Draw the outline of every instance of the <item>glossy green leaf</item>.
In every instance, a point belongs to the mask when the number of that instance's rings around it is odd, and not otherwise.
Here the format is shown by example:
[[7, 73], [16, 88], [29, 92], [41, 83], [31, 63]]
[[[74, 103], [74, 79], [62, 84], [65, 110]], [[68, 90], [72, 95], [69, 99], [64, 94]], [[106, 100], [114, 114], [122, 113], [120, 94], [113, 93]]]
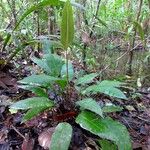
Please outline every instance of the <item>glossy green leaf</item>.
[[31, 91], [37, 95], [38, 96], [43, 97], [47, 97], [48, 99], [48, 95], [44, 89], [45, 88], [38, 87], [27, 85], [22, 85], [18, 87], [20, 88]]
[[22, 122], [25, 122], [29, 120], [38, 115], [40, 115], [38, 114], [42, 112], [47, 109], [49, 108], [47, 107], [36, 107], [34, 108], [33, 108], [29, 110], [28, 111], [24, 116]]
[[66, 123], [60, 123], [56, 128], [52, 136], [50, 148], [50, 150], [68, 150], [72, 135], [72, 128], [70, 124]]
[[59, 80], [57, 80], [56, 83], [60, 86], [63, 91], [67, 85], [67, 80], [61, 79]]
[[54, 54], [49, 55], [51, 54], [47, 55], [46, 55], [45, 59], [46, 59], [47, 66], [48, 66], [50, 71], [50, 75], [56, 77], [60, 76], [61, 72], [61, 69], [64, 63], [62, 59], [58, 56]]
[[89, 86], [89, 87], [85, 89], [82, 93], [84, 94], [95, 93], [93, 94], [99, 93], [103, 93], [112, 97], [114, 97], [127, 100], [127, 98], [123, 92], [119, 89], [117, 87], [121, 86], [122, 83], [118, 81], [109, 81], [105, 80], [101, 82], [96, 85]]
[[113, 120], [110, 118], [109, 117], [105, 118], [101, 118], [99, 117], [95, 114], [91, 112], [87, 111], [82, 111], [84, 112], [80, 113], [76, 119], [76, 123], [78, 123], [82, 128], [87, 130], [96, 135], [102, 138], [107, 139], [112, 141], [117, 145], [119, 150], [131, 150], [131, 142], [128, 131], [127, 130], [125, 126], [118, 122]]
[[31, 60], [35, 63], [42, 69], [47, 73], [50, 74], [50, 70], [46, 62], [46, 60], [37, 58], [35, 57], [31, 58]]
[[20, 109], [24, 110], [34, 108], [41, 107], [45, 107], [50, 108], [54, 106], [53, 100], [52, 102], [50, 99], [49, 99], [45, 97], [32, 97], [34, 98], [29, 98], [22, 100], [19, 101], [11, 105], [10, 108], [15, 109]]
[[68, 46], [69, 47], [73, 40], [74, 36], [74, 25], [73, 12], [72, 7], [69, 0], [67, 0], [63, 9], [62, 15], [61, 28], [61, 42], [65, 50], [67, 50]]
[[90, 83], [94, 78], [98, 76], [98, 74], [96, 73], [92, 73], [87, 75], [86, 75], [80, 78], [76, 81], [76, 85], [80, 85], [81, 84], [82, 85]]
[[76, 104], [80, 106], [82, 109], [86, 109], [91, 111], [101, 116], [102, 118], [103, 116], [102, 109], [101, 108], [94, 99], [90, 98], [85, 98], [87, 99], [84, 99], [80, 101], [76, 102]]
[[45, 54], [43, 57], [43, 59], [35, 58], [37, 57], [32, 58], [32, 61], [35, 63], [48, 74], [52, 76], [56, 77], [60, 76], [61, 69], [63, 64], [64, 64], [63, 60], [58, 56], [54, 54], [52, 54], [48, 53], [50, 54]]
[[106, 89], [101, 88], [101, 91], [100, 89], [101, 93], [103, 93], [110, 96], [110, 97], [114, 97], [122, 99], [127, 100], [127, 98], [123, 92], [119, 89], [115, 88], [106, 88], [108, 89], [104, 88]]
[[[68, 72], [69, 80], [73, 80], [72, 79], [74, 76], [74, 71], [72, 63], [69, 62], [68, 65]], [[62, 78], [66, 78], [67, 74], [67, 70], [66, 65], [65, 63], [62, 67], [61, 72], [61, 76]]]
[[44, 75], [46, 74], [42, 74], [40, 75], [32, 75], [23, 79], [24, 80], [20, 80], [19, 83], [33, 85], [37, 86], [40, 85], [47, 86], [53, 83], [53, 81], [55, 81], [59, 79], [52, 76]]
[[101, 150], [118, 150], [116, 145], [111, 142], [107, 140], [99, 140], [99, 142], [101, 146]]

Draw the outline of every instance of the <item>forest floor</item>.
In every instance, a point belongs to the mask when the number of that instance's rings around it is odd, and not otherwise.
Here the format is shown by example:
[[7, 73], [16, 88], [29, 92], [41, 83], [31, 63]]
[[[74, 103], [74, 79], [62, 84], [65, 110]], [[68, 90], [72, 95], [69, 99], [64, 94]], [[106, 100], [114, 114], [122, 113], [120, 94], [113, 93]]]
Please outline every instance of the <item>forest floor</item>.
[[[29, 64], [26, 62], [22, 62], [21, 67], [17, 69], [13, 66], [8, 66], [4, 69], [0, 71], [0, 150], [41, 150], [45, 149], [39, 145], [39, 137], [46, 136], [46, 132], [49, 132], [49, 128], [53, 127], [60, 122], [66, 121], [71, 123], [73, 127], [73, 136], [72, 141], [70, 146], [70, 150], [97, 150], [98, 148], [97, 144], [92, 140], [97, 138], [79, 127], [74, 121], [74, 115], [68, 115], [74, 112], [68, 112], [65, 114], [60, 114], [54, 113], [47, 111], [41, 114], [30, 121], [21, 124], [21, 120], [24, 112], [19, 111], [16, 113], [10, 112], [8, 106], [14, 101], [34, 96], [31, 92], [20, 89], [18, 86], [17, 80], [29, 75], [31, 70]], [[140, 93], [140, 96], [128, 99], [130, 101], [119, 101], [115, 102], [124, 108], [122, 112], [111, 113], [110, 116], [115, 119], [120, 121], [127, 127], [131, 137], [134, 150], [150, 150], [150, 107], [149, 109], [150, 103], [150, 92], [146, 88], [138, 89], [135, 92]], [[112, 101], [107, 97], [102, 97], [98, 100], [107, 101]]]

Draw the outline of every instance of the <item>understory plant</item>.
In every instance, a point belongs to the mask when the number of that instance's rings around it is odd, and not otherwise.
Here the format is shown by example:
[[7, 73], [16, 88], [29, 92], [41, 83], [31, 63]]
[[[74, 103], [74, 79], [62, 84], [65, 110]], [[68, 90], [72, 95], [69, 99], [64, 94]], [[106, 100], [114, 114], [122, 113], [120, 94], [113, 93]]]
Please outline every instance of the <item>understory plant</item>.
[[[114, 150], [131, 150], [131, 143], [129, 134], [125, 126], [109, 117], [107, 114], [113, 112], [122, 110], [122, 108], [118, 106], [112, 105], [103, 105], [98, 104], [93, 95], [101, 93], [111, 97], [118, 100], [127, 100], [127, 98], [123, 92], [119, 88], [123, 83], [116, 81], [110, 81], [106, 80], [102, 81], [94, 81], [94, 79], [100, 75], [97, 73], [92, 73], [76, 78], [75, 77], [73, 66], [69, 61], [68, 56], [68, 49], [71, 44], [73, 40], [74, 34], [73, 12], [72, 7], [69, 0], [67, 0], [64, 6], [62, 14], [61, 33], [61, 43], [63, 48], [65, 52], [66, 59], [63, 60], [61, 57], [51, 53], [52, 52], [45, 52], [42, 58], [32, 58], [32, 61], [38, 65], [42, 69], [42, 74], [38, 74], [27, 77], [20, 81], [21, 85], [20, 87], [31, 91], [37, 96], [25, 99], [17, 102], [10, 106], [11, 109], [23, 110], [27, 110], [27, 112], [24, 116], [22, 122], [28, 121], [43, 111], [52, 109], [58, 106], [57, 96], [62, 97], [62, 104], [69, 107], [68, 103], [71, 103], [70, 86], [70, 82], [74, 82], [74, 89], [76, 89], [80, 98], [76, 101], [75, 106], [79, 109], [77, 117], [75, 118], [75, 122], [81, 126], [84, 129], [88, 131], [97, 136], [97, 141], [101, 146], [103, 150], [109, 149]], [[57, 125], [51, 139], [50, 150], [68, 150], [71, 139], [73, 130], [71, 125], [66, 122], [62, 122]], [[49, 97], [49, 92], [53, 92], [56, 96], [56, 100]]]

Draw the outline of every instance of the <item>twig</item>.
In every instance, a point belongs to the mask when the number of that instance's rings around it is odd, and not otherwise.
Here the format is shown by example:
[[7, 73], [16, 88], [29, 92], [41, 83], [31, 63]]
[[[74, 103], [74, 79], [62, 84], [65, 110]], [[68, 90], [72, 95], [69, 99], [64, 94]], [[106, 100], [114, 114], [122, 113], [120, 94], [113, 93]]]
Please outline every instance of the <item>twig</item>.
[[137, 116], [137, 118], [148, 123], [150, 123], [150, 121], [143, 118], [139, 116]]
[[13, 126], [11, 126], [16, 133], [18, 133], [18, 135], [20, 135], [25, 141], [26, 139], [26, 137], [22, 134], [12, 125]]
[[129, 128], [133, 130], [133, 129], [125, 118], [123, 117], [124, 122], [125, 121]]

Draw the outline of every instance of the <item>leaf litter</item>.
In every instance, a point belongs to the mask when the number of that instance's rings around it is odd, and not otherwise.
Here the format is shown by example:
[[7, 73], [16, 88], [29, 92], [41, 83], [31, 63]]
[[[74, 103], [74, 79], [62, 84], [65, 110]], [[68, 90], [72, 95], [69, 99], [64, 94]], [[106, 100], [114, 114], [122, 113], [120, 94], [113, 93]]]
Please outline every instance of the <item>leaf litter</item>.
[[[8, 106], [13, 102], [11, 101], [17, 100], [21, 98], [25, 98], [32, 97], [31, 92], [27, 91], [22, 91], [18, 86], [17, 82], [18, 78], [16, 79], [13, 77], [17, 75], [13, 75], [8, 72], [2, 72], [1, 70], [0, 75], [0, 120], [1, 118], [0, 127], [0, 149], [5, 150], [10, 150], [8, 149], [17, 150], [42, 150], [47, 149], [53, 132], [57, 124], [61, 122], [66, 121], [70, 123], [73, 127], [73, 134], [69, 150], [74, 150], [78, 149], [80, 150], [89, 149], [93, 149], [97, 150], [98, 144], [90, 139], [97, 139], [97, 137], [82, 129], [74, 122], [74, 118], [79, 111], [74, 108], [70, 110], [65, 108], [60, 105], [58, 109], [50, 111], [46, 111], [35, 117], [31, 120], [23, 124], [21, 122], [24, 112], [17, 112], [17, 114], [11, 114], [8, 109]], [[143, 88], [140, 92], [141, 96], [135, 100], [131, 99], [128, 101], [120, 101], [114, 102], [120, 105], [119, 106], [123, 108], [123, 111], [108, 113], [111, 118], [119, 120], [127, 127], [132, 139], [133, 150], [150, 150], [150, 108], [149, 110], [150, 102], [150, 95], [149, 91], [143, 92]], [[112, 100], [108, 98], [110, 97], [105, 97], [101, 95], [96, 98], [98, 103], [108, 103]], [[71, 100], [74, 101], [78, 97], [76, 96]], [[76, 93], [72, 92], [71, 95], [76, 95]], [[25, 76], [29, 73], [26, 72], [23, 76]], [[46, 141], [42, 141], [45, 139], [46, 137]]]

